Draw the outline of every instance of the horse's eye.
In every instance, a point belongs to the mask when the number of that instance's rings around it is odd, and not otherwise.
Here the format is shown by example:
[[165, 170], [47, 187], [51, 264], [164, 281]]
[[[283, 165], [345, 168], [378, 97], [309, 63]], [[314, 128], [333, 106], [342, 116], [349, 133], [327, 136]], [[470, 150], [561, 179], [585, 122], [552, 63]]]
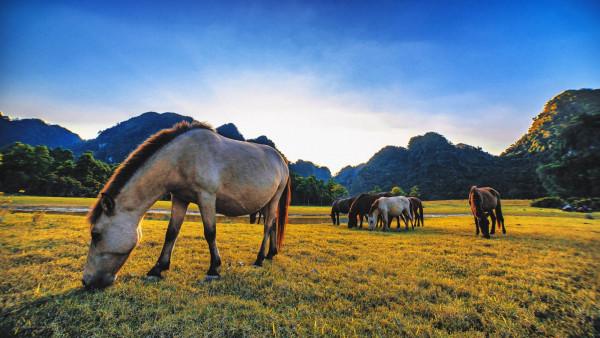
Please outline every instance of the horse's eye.
[[92, 243], [96, 243], [100, 241], [101, 239], [101, 233], [97, 232], [92, 232], [91, 235], [92, 239]]

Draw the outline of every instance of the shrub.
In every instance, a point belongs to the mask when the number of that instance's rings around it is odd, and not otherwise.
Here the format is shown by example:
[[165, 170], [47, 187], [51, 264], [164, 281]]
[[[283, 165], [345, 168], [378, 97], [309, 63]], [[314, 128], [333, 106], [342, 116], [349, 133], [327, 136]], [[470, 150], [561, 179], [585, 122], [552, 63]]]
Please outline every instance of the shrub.
[[532, 207], [547, 208], [560, 208], [564, 206], [565, 205], [565, 201], [559, 197], [542, 197], [544, 198], [539, 198], [532, 201], [531, 204]]
[[596, 198], [577, 199], [572, 202], [573, 207], [577, 208], [579, 207], [586, 206], [590, 208], [595, 211], [600, 210], [600, 198], [596, 197]]

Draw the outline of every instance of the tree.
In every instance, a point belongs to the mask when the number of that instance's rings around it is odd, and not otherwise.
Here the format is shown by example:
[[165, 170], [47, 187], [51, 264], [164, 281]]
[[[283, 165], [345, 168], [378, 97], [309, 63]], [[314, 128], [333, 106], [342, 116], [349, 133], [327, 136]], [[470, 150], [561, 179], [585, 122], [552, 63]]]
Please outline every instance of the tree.
[[419, 198], [420, 196], [420, 191], [418, 186], [416, 185], [410, 188], [409, 196], [411, 197], [415, 197]]
[[391, 190], [391, 194], [395, 196], [405, 196], [406, 194], [404, 190], [400, 187], [398, 186], [394, 186]]

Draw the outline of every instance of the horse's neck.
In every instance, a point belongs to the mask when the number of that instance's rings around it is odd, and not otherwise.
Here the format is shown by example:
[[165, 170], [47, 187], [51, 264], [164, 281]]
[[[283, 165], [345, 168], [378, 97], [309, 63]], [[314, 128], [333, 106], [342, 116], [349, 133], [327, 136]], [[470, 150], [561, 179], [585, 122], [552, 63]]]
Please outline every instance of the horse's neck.
[[117, 204], [121, 206], [125, 210], [132, 213], [137, 217], [141, 218], [148, 209], [162, 196], [167, 192], [166, 186], [170, 183], [167, 181], [168, 175], [157, 165], [151, 165], [140, 168], [128, 182], [119, 194], [116, 200]]

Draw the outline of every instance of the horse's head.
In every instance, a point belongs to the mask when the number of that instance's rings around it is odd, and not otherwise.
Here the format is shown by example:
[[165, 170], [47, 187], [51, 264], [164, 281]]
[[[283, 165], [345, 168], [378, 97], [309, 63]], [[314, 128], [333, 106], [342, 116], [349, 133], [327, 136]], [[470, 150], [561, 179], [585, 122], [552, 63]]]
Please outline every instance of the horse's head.
[[478, 219], [478, 223], [482, 233], [483, 237], [490, 239], [489, 228], [489, 222], [488, 218], [484, 215], [483, 217], [479, 217]]
[[113, 283], [116, 279], [118, 272], [129, 256], [130, 252], [135, 248], [141, 236], [141, 232], [138, 226], [139, 219], [115, 207], [115, 202], [109, 195], [103, 195], [99, 201], [99, 205], [102, 209], [101, 214], [93, 220], [91, 228], [91, 241], [86, 264], [84, 270], [82, 282], [86, 289], [94, 289], [107, 287]]
[[352, 228], [357, 226], [357, 217], [358, 217], [357, 213], [351, 211], [348, 215], [348, 228]]
[[376, 218], [373, 214], [369, 214], [368, 217], [368, 225], [371, 230], [375, 228], [377, 220], [377, 216]]

